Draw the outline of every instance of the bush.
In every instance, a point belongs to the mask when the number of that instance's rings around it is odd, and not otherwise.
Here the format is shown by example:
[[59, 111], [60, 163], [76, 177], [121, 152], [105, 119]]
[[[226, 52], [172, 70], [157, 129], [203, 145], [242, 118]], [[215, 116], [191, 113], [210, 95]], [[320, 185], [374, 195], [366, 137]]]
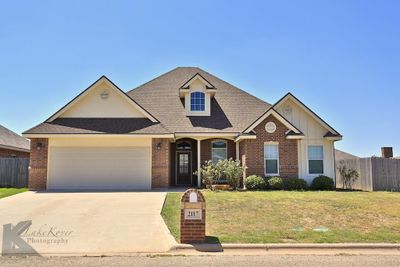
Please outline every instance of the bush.
[[216, 168], [219, 178], [218, 177], [219, 182], [222, 178], [225, 178], [227, 182], [233, 189], [237, 189], [240, 185], [240, 183], [243, 173], [243, 169], [239, 160], [234, 160], [230, 158], [231, 159], [219, 160], [215, 167]]
[[287, 190], [307, 190], [308, 188], [307, 182], [303, 179], [297, 178], [285, 178], [284, 180], [283, 178], [284, 185], [284, 189]]
[[249, 190], [262, 190], [266, 189], [266, 184], [265, 180], [261, 177], [256, 175], [252, 175], [246, 178], [246, 188]]
[[268, 178], [267, 182], [270, 189], [275, 190], [281, 190], [285, 187], [284, 186], [282, 178], [278, 177], [270, 177], [272, 178]]
[[310, 189], [315, 190], [322, 190], [320, 191], [327, 190], [333, 190], [334, 188], [334, 182], [332, 178], [322, 175], [315, 177], [311, 184]]

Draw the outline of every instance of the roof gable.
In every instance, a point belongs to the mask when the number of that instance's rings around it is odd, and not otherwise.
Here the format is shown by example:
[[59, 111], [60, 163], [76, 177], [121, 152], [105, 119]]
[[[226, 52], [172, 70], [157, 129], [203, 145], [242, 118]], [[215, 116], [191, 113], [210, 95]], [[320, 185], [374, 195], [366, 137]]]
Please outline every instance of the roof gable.
[[85, 90], [66, 105], [49, 118], [46, 122], [51, 122], [58, 118], [147, 118], [153, 122], [158, 122], [155, 118], [121, 90], [105, 76], [102, 76]]
[[340, 133], [338, 132], [320, 117], [302, 102], [292, 94], [291, 93], [287, 93], [287, 94], [274, 104], [273, 107], [275, 109], [279, 109], [286, 101], [290, 101], [294, 103], [302, 110], [308, 115], [316, 121], [317, 123], [328, 131], [327, 135], [331, 136], [341, 137]]
[[304, 134], [286, 119], [272, 108], [270, 108], [261, 116], [248, 127], [244, 132], [245, 133], [251, 133], [256, 126], [258, 125], [271, 115], [275, 117], [277, 119], [288, 129], [294, 133], [294, 135], [298, 135], [300, 136]]

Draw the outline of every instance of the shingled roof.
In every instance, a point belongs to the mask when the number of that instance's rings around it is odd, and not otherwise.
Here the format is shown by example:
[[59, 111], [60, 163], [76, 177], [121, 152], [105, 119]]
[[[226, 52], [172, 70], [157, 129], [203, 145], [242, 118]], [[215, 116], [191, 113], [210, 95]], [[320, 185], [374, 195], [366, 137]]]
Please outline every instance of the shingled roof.
[[[271, 105], [197, 67], [178, 67], [128, 92], [127, 95], [156, 118], [159, 122], [152, 122], [147, 119], [132, 118], [128, 119], [122, 118], [58, 118], [53, 121], [47, 121], [38, 125], [27, 131], [23, 134], [156, 134], [189, 133], [240, 133], [251, 123], [268, 109]], [[216, 93], [211, 102], [211, 116], [186, 116], [183, 99], [179, 97], [179, 89], [197, 73], [215, 87]]]
[[[271, 105], [226, 82], [211, 74], [197, 67], [178, 67], [126, 93], [132, 98], [158, 119], [169, 131], [177, 133], [194, 132], [198, 133], [207, 132], [232, 132], [234, 133], [241, 132], [247, 127], [257, 118], [267, 110]], [[186, 116], [183, 100], [179, 98], [179, 88], [198, 73], [212, 84], [216, 89], [216, 93], [211, 102], [211, 116]]]
[[0, 147], [1, 147], [13, 150], [13, 149], [18, 150], [26, 151], [29, 152], [30, 148], [30, 141], [27, 139], [8, 129], [1, 125], [0, 126]]

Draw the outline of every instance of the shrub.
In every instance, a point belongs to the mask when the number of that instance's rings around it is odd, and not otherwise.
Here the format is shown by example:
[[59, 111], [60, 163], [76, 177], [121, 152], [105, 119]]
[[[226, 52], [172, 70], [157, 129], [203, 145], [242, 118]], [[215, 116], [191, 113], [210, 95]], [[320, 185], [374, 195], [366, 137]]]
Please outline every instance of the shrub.
[[[209, 160], [205, 162], [200, 169], [200, 173], [202, 178], [203, 185], [204, 184], [211, 189], [213, 189], [212, 186], [215, 182], [217, 178], [217, 175], [215, 167], [212, 161], [210, 160]], [[193, 174], [197, 175], [197, 171]]]
[[222, 160], [219, 161], [216, 166], [217, 170], [219, 170], [221, 174], [221, 176], [225, 177], [225, 178], [230, 186], [234, 189], [235, 189], [240, 186], [240, 182], [243, 174], [243, 169], [239, 160], [234, 160], [230, 158], [228, 161], [228, 159]]
[[297, 178], [285, 178], [284, 180], [283, 178], [284, 185], [284, 189], [287, 190], [307, 190], [308, 188], [307, 182], [303, 179]]
[[352, 189], [352, 187], [355, 181], [359, 178], [359, 174], [357, 170], [351, 168], [346, 166], [345, 161], [341, 160], [339, 163], [339, 165], [337, 168], [341, 176], [342, 180], [342, 185], [343, 189]]
[[265, 180], [261, 177], [256, 175], [252, 175], [246, 178], [246, 188], [249, 190], [262, 190], [266, 189], [266, 184]]
[[270, 177], [272, 178], [268, 178], [267, 182], [270, 189], [275, 190], [281, 190], [285, 187], [284, 186], [282, 178], [278, 177]]
[[333, 190], [334, 188], [334, 182], [332, 178], [322, 175], [315, 177], [311, 184], [310, 189], [315, 190]]

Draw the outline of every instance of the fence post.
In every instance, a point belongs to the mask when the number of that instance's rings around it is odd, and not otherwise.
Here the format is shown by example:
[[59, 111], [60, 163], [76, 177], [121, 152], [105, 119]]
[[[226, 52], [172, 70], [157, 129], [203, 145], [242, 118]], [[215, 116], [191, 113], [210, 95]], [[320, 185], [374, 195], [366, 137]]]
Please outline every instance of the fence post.
[[246, 190], [246, 186], [247, 170], [246, 159], [246, 155], [244, 155], [246, 154], [242, 155], [242, 160], [243, 176], [243, 189]]

